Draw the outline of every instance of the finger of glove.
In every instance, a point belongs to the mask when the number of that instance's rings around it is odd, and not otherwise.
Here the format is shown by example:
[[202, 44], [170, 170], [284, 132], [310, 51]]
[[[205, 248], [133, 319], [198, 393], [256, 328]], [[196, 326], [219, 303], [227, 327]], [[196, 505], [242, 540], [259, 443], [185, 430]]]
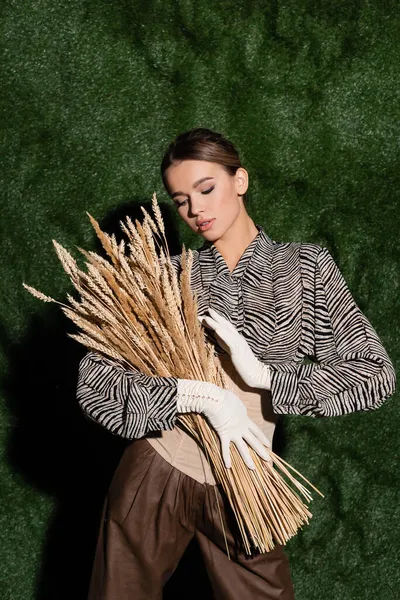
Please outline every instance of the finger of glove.
[[255, 469], [255, 465], [253, 459], [252, 459], [247, 446], [241, 437], [237, 439], [232, 440], [235, 444], [239, 452], [247, 466], [251, 469]]
[[215, 332], [215, 336], [220, 346], [229, 354], [231, 354], [232, 347], [230, 343], [227, 342], [224, 338], [219, 335], [218, 334], [216, 330], [214, 330]]
[[262, 431], [254, 422], [249, 419], [248, 428], [256, 437], [259, 440], [270, 449], [272, 449], [271, 443], [270, 441]]
[[226, 438], [221, 438], [221, 447], [222, 457], [226, 468], [231, 468], [230, 447], [230, 443], [228, 439]]
[[263, 445], [255, 436], [251, 431], [249, 431], [242, 435], [244, 439], [257, 453], [260, 456], [265, 460], [271, 460], [269, 453]]
[[206, 325], [213, 329], [215, 335], [218, 341], [222, 347], [230, 353], [231, 350], [235, 348], [235, 341], [232, 337], [228, 330], [218, 323], [206, 316], [204, 320]]
[[232, 338], [232, 333], [226, 325], [226, 324], [215, 320], [208, 316], [203, 317], [203, 324], [205, 323], [206, 325], [214, 330], [215, 334], [225, 341], [230, 345], [233, 345], [234, 342], [234, 338]]
[[202, 320], [203, 324], [205, 324], [213, 329], [216, 329], [220, 324], [212, 318], [209, 316], [204, 316]]
[[237, 332], [237, 330], [235, 326], [226, 318], [215, 310], [210, 307], [207, 310], [210, 316], [218, 323], [233, 331]]
[[214, 318], [214, 313], [210, 316], [205, 317], [210, 319], [213, 324], [214, 330], [215, 328], [217, 332], [221, 332], [221, 335], [223, 335], [224, 339], [229, 339], [236, 344], [241, 343], [241, 342], [248, 346], [247, 342], [243, 336], [231, 322], [221, 316]]

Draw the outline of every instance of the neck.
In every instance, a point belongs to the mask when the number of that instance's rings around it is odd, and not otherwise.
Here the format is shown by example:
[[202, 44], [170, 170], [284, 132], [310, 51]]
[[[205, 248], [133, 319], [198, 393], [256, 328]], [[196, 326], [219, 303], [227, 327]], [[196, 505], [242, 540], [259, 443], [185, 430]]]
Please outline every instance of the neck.
[[214, 245], [223, 257], [230, 271], [232, 271], [238, 262], [243, 253], [252, 241], [258, 235], [258, 230], [253, 221], [247, 213], [243, 213], [243, 216], [239, 215], [232, 225], [219, 239], [214, 242]]

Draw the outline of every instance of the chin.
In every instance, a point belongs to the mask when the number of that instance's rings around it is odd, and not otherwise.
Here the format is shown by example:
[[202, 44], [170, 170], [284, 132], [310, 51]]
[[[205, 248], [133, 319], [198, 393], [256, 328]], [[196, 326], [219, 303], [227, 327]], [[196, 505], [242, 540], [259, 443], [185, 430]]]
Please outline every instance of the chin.
[[208, 232], [203, 232], [205, 233], [201, 236], [209, 242], [213, 243], [220, 239], [221, 235], [217, 234], [214, 232], [211, 234], [207, 235]]

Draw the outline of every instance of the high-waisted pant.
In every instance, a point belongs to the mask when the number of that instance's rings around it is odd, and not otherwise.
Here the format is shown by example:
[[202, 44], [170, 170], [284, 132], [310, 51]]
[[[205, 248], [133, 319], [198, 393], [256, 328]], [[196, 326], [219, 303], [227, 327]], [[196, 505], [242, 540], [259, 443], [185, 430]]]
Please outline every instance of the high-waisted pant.
[[[163, 587], [173, 573], [192, 538], [197, 539], [216, 600], [293, 600], [294, 595], [288, 560], [280, 545], [267, 553], [256, 553], [251, 556], [242, 551], [241, 539], [232, 510], [219, 487], [199, 482], [171, 465], [144, 439], [136, 439], [127, 447], [115, 472], [104, 506], [90, 586], [89, 600], [161, 600]], [[218, 505], [221, 512], [231, 560], [228, 558]], [[196, 581], [192, 581], [193, 589], [186, 592], [188, 597], [195, 597]]]

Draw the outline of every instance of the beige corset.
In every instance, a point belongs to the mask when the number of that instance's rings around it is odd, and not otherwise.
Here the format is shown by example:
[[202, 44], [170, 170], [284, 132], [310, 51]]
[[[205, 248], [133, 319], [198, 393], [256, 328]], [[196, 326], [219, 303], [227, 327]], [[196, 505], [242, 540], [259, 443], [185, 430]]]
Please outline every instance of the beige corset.
[[[216, 482], [205, 455], [195, 440], [178, 426], [171, 430], [163, 430], [145, 438], [164, 459], [182, 472], [201, 483], [215, 484]], [[260, 427], [272, 444], [273, 435], [279, 415], [273, 414], [270, 391], [251, 388], [246, 385], [234, 367], [228, 354], [223, 354], [219, 357], [229, 383], [229, 387], [245, 404], [249, 418]]]

